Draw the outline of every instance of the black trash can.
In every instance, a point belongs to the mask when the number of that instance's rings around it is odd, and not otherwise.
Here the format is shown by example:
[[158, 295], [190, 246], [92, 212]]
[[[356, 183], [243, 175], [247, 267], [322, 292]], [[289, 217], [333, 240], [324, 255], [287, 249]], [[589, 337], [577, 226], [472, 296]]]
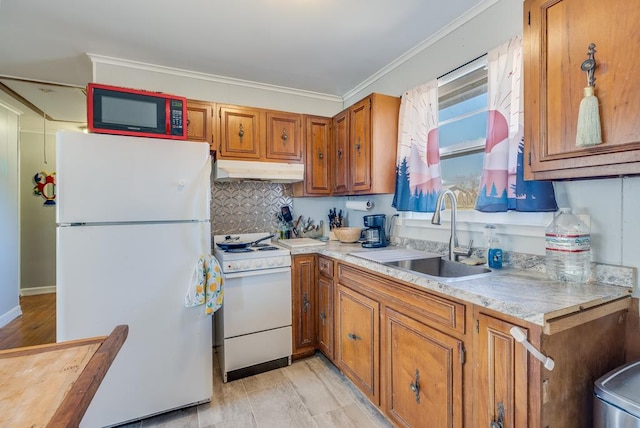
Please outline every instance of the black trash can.
[[611, 371], [597, 380], [594, 387], [594, 428], [640, 428], [640, 360], [625, 365]]

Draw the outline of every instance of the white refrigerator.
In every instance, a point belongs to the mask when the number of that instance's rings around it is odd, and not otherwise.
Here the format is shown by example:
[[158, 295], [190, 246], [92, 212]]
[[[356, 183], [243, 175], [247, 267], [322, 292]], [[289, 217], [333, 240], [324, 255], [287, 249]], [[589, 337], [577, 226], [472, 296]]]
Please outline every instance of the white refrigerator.
[[57, 212], [57, 342], [110, 334], [117, 324], [129, 325], [128, 337], [102, 382], [82, 421], [82, 427], [109, 426], [210, 400], [212, 392], [212, 349], [211, 318], [205, 315], [204, 306], [185, 307], [184, 298], [193, 277], [198, 258], [211, 252], [210, 217], [210, 156], [207, 144], [158, 139], [63, 132], [57, 135]]

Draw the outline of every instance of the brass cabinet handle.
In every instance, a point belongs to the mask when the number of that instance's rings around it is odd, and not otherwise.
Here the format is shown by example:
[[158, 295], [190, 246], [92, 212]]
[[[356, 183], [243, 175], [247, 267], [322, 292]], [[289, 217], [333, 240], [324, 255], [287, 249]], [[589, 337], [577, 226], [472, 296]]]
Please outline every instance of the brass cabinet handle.
[[357, 151], [360, 152], [361, 145], [360, 144], [360, 139], [358, 139], [358, 141], [354, 146]]
[[321, 160], [323, 159], [323, 154], [319, 149], [318, 151], [318, 159]]
[[338, 149], [338, 151], [337, 151], [339, 159], [342, 159], [343, 155], [343, 153], [342, 149]]
[[498, 414], [498, 416], [497, 421], [491, 421], [489, 427], [490, 428], [504, 428], [504, 404], [500, 401], [497, 406]]
[[239, 126], [239, 130], [238, 134], [241, 139], [244, 135], [243, 125], [241, 123]]
[[286, 142], [288, 140], [288, 136], [285, 129], [283, 129], [281, 137], [282, 140]]
[[322, 321], [323, 325], [327, 324], [326, 323], [326, 315], [325, 311], [324, 311], [320, 313], [319, 316]]
[[415, 381], [413, 381], [409, 384], [411, 391], [413, 391], [415, 395], [416, 403], [420, 404], [420, 386], [419, 379], [420, 375], [418, 369], [416, 369], [415, 377]]
[[347, 335], [350, 340], [362, 340], [362, 338], [356, 334], [352, 333], [348, 333]]

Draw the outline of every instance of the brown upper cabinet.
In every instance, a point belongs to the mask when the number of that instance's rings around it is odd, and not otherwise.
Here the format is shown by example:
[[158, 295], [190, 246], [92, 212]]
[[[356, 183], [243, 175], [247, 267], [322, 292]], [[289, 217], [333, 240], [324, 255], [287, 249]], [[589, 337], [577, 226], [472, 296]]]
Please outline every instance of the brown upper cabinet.
[[[640, 44], [640, 36], [635, 27], [640, 20], [640, 2], [620, 0], [526, 0], [524, 4], [524, 28], [525, 178], [546, 179], [565, 179], [610, 176], [640, 173], [640, 122], [637, 118], [640, 113], [640, 87], [635, 80], [640, 66], [640, 59], [632, 50]], [[575, 147], [576, 129], [579, 107], [587, 81], [586, 73], [581, 70], [581, 65], [587, 58], [588, 45], [595, 43], [595, 93], [598, 99], [603, 143], [586, 148]]]
[[213, 112], [215, 108], [215, 104], [196, 100], [187, 100], [187, 137], [188, 141], [206, 142], [212, 147], [214, 143], [213, 116]]
[[265, 141], [264, 134], [264, 115], [261, 110], [252, 108], [236, 106], [223, 105], [219, 107], [218, 119], [219, 121], [220, 139], [217, 157], [221, 159], [258, 160], [263, 156], [264, 149], [261, 149], [261, 142]]
[[302, 116], [298, 114], [231, 105], [223, 105], [218, 107], [218, 117], [220, 133], [220, 142], [218, 146], [218, 158], [223, 159], [248, 160], [256, 160], [276, 162], [303, 163], [302, 124]]
[[300, 183], [294, 183], [293, 188], [294, 196], [327, 196], [331, 194], [331, 158], [330, 154], [331, 142], [331, 118], [314, 116], [304, 116], [304, 123], [305, 167], [305, 173], [304, 182]]
[[398, 121], [400, 98], [378, 94], [372, 94], [329, 119], [309, 116], [305, 118], [305, 143], [306, 151], [304, 184], [294, 184], [294, 196], [312, 196], [378, 194], [393, 193], [395, 189], [395, 179]]
[[347, 109], [334, 116], [332, 120], [333, 126], [333, 143], [332, 147], [333, 167], [333, 188], [332, 190], [334, 194], [347, 194], [349, 190], [348, 155], [349, 139], [349, 110]]
[[376, 194], [393, 193], [395, 188], [395, 174], [399, 109], [400, 98], [378, 94], [372, 94], [333, 117], [334, 136], [333, 141], [333, 194]]
[[283, 161], [300, 163], [303, 162], [302, 116], [300, 114], [280, 112], [268, 111], [266, 113], [267, 128], [266, 151], [265, 156], [267, 160], [274, 161]]

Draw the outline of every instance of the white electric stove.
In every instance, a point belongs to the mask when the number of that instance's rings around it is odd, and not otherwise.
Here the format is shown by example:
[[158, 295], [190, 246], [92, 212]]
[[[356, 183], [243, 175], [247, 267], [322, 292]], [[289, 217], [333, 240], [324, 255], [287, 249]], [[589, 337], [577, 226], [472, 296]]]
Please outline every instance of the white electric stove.
[[[214, 236], [213, 243], [215, 257], [220, 263], [224, 273], [231, 273], [251, 271], [291, 266], [291, 257], [288, 249], [275, 245], [269, 240], [265, 240], [258, 243], [253, 246], [248, 246], [244, 248], [235, 248], [227, 250], [221, 249], [217, 244], [223, 242], [233, 242], [244, 243], [253, 242], [261, 238], [269, 235], [265, 233], [253, 233], [249, 234], [219, 235]], [[234, 241], [229, 241], [230, 237]]]
[[[254, 246], [225, 250], [221, 249], [216, 243], [229, 241], [226, 235], [215, 235], [213, 241], [214, 255], [220, 264], [224, 275], [224, 298], [223, 305], [214, 315], [215, 344], [218, 354], [218, 358], [225, 382], [288, 365], [291, 363], [292, 343], [291, 282], [291, 256], [289, 250], [275, 245], [268, 240], [262, 241]], [[270, 234], [267, 233], [231, 235], [235, 242], [253, 242]]]

